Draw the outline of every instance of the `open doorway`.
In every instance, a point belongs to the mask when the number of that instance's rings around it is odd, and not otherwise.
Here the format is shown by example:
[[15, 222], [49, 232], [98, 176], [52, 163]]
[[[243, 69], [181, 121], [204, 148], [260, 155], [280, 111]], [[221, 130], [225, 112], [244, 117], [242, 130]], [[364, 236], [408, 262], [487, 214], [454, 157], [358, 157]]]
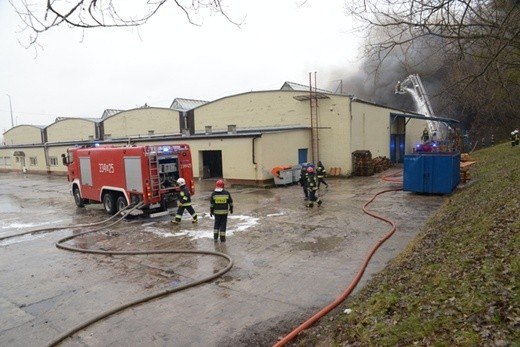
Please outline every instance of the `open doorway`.
[[391, 162], [396, 163], [402, 163], [404, 159], [405, 151], [405, 133], [406, 125], [404, 117], [395, 117], [391, 114], [390, 141], [390, 158]]
[[223, 177], [222, 164], [222, 152], [219, 150], [212, 150], [208, 151], [202, 151], [202, 179], [211, 178], [219, 178]]

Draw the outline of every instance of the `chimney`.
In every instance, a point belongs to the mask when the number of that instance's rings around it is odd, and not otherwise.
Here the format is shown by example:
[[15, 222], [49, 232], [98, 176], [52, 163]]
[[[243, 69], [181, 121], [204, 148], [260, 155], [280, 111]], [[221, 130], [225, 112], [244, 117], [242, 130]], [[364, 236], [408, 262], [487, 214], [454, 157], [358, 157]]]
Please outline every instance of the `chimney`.
[[234, 125], [228, 125], [228, 134], [236, 134], [237, 132], [236, 125], [232, 124]]

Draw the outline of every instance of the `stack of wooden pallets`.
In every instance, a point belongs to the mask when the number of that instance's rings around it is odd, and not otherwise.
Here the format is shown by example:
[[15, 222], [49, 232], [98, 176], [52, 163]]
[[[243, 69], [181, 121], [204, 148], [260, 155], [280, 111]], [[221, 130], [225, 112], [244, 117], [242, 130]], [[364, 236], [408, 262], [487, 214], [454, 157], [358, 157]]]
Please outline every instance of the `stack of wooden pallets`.
[[471, 178], [470, 172], [470, 168], [472, 165], [476, 163], [467, 153], [463, 153], [461, 154], [460, 167], [460, 183], [467, 183]]

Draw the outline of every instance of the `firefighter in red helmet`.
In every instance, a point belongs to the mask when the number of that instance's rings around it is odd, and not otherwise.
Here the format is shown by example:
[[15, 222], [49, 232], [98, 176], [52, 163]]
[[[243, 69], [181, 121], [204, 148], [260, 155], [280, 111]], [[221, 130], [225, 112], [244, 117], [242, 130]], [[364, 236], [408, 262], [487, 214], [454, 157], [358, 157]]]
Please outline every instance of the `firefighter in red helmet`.
[[306, 184], [309, 196], [309, 202], [307, 206], [309, 207], [313, 207], [315, 201], [319, 207], [322, 203], [322, 201], [316, 195], [317, 189], [318, 191], [318, 180], [313, 167], [311, 166], [310, 165], [307, 169], [307, 184]]
[[226, 239], [226, 234], [227, 220], [228, 212], [232, 214], [233, 212], [233, 200], [231, 194], [226, 190], [224, 188], [225, 185], [223, 180], [219, 180], [216, 182], [216, 186], [210, 197], [210, 216], [215, 217], [214, 226], [214, 241], [217, 242], [220, 236], [220, 241], [225, 243]]

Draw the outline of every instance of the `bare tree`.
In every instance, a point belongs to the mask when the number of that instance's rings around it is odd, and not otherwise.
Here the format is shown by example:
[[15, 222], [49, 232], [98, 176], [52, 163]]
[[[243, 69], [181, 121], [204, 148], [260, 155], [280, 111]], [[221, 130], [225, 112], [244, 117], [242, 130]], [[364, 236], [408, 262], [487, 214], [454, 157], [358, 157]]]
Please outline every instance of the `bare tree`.
[[240, 22], [233, 21], [227, 14], [223, 6], [223, 0], [142, 0], [131, 2], [124, 0], [49, 0], [45, 1], [37, 0], [8, 0], [22, 20], [26, 27], [22, 29], [30, 31], [30, 44], [36, 43], [39, 35], [45, 32], [62, 25], [84, 29], [104, 27], [119, 27], [140, 26], [145, 24], [165, 6], [172, 5], [184, 14], [188, 22], [194, 25], [201, 25], [194, 17], [204, 10], [222, 15], [227, 20], [235, 25], [240, 26]]
[[520, 63], [520, 8], [517, 0], [414, 0], [350, 0], [345, 3], [347, 10], [365, 25], [365, 30], [368, 34], [366, 50], [367, 55], [376, 56], [381, 62], [396, 49], [407, 50], [416, 42], [436, 44], [440, 51], [459, 61], [474, 59], [480, 61], [479, 68], [463, 78], [467, 84], [486, 74], [499, 59], [506, 64], [504, 68], [517, 68]]
[[362, 30], [366, 34], [364, 52], [371, 74], [384, 75], [389, 67], [402, 66], [401, 70], [430, 73], [437, 81], [441, 81], [436, 92], [437, 105], [445, 110], [451, 110], [451, 115], [462, 120], [475, 136], [485, 136], [492, 128], [495, 133], [507, 134], [510, 126], [518, 126], [518, 110], [520, 106], [520, 3], [515, 0], [350, 0], [345, 2], [346, 10], [359, 20]]

